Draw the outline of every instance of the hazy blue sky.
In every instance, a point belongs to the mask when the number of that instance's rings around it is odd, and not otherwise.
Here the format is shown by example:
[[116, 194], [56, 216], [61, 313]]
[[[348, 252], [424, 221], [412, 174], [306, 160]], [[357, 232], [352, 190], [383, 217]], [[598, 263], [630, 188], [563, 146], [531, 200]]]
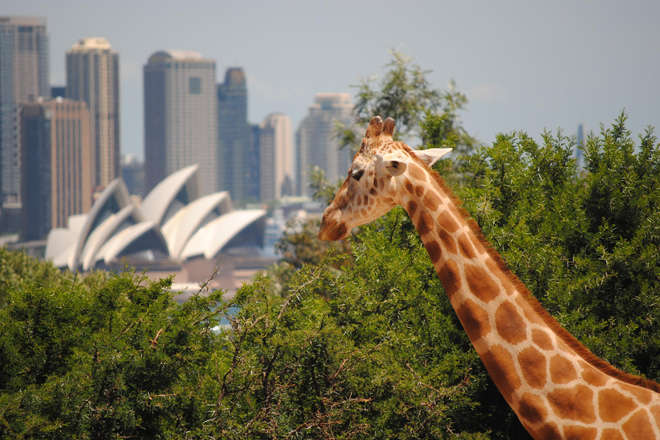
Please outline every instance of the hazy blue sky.
[[660, 1], [449, 1], [248, 1], [161, 1], [123, 0], [102, 1], [4, 0], [0, 14], [46, 16], [50, 39], [51, 83], [63, 85], [65, 52], [80, 37], [105, 36], [120, 54], [122, 152], [143, 155], [143, 103], [142, 68], [149, 55], [160, 49], [195, 50], [217, 61], [217, 77], [221, 81], [228, 66], [243, 66], [248, 76], [250, 121], [259, 122], [272, 110], [289, 114], [296, 128], [316, 92], [349, 92], [363, 78], [382, 73], [392, 47], [406, 53], [424, 68], [432, 70], [430, 78], [434, 86], [444, 89], [452, 78], [470, 100], [462, 121], [468, 130], [482, 141], [491, 142], [497, 133], [521, 129], [536, 137], [545, 128], [573, 133], [581, 121], [587, 130], [598, 130], [600, 122], [609, 124], [623, 107], [629, 112], [631, 128], [636, 134], [649, 124], [660, 128]]

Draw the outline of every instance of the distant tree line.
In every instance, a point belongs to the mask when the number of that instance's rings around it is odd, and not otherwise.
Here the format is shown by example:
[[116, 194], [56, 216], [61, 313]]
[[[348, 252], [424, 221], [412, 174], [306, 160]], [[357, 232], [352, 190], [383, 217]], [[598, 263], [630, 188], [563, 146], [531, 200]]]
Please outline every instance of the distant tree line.
[[[339, 243], [321, 243], [315, 238], [319, 226], [313, 220], [292, 226], [278, 245], [281, 262], [240, 289], [233, 300], [223, 303], [220, 292], [195, 296], [181, 306], [171, 299], [170, 280], [152, 282], [135, 273], [114, 274], [98, 272], [84, 276], [59, 271], [50, 264], [0, 249], [0, 437], [9, 438], [387, 439], [486, 438], [526, 438], [526, 433], [493, 385], [455, 315], [406, 212], [398, 208]], [[538, 141], [522, 132], [499, 135], [492, 144], [482, 146], [463, 130], [458, 115], [467, 100], [454, 89], [444, 92], [432, 89], [423, 70], [397, 53], [380, 81], [359, 84], [355, 119], [361, 123], [374, 114], [398, 117], [403, 135], [421, 139], [424, 147], [453, 147], [459, 152], [436, 166], [511, 268], [558, 321], [599, 356], [625, 371], [658, 380], [660, 376], [660, 147], [651, 127], [636, 140], [627, 129], [625, 113], [585, 141], [583, 170], [575, 164], [573, 137], [545, 132]], [[319, 199], [330, 198], [333, 190], [319, 175], [314, 186]], [[355, 132], [342, 130], [345, 144], [355, 146]], [[228, 327], [217, 326], [222, 318], [230, 323]]]

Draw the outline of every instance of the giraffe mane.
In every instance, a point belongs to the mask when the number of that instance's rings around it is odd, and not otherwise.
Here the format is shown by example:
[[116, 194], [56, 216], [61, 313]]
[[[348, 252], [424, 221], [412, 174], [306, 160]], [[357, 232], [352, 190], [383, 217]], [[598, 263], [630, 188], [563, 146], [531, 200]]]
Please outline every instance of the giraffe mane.
[[408, 155], [419, 165], [429, 172], [435, 181], [452, 201], [474, 234], [484, 247], [488, 254], [521, 294], [522, 298], [528, 302], [534, 310], [555, 334], [589, 364], [606, 374], [627, 383], [645, 388], [660, 393], [660, 384], [650, 379], [624, 372], [594, 354], [558, 323], [556, 319], [550, 314], [524, 284], [510, 269], [504, 259], [483, 234], [482, 230], [478, 224], [464, 207], [462, 201], [458, 198], [440, 175], [428, 166], [414, 154], [408, 145], [400, 143]]

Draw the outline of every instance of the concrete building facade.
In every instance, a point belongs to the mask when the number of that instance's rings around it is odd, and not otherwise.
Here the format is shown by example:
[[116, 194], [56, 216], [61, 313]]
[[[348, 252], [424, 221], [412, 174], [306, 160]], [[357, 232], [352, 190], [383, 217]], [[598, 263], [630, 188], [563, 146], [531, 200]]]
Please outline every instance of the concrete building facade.
[[23, 227], [21, 236], [27, 240], [43, 239], [51, 228], [64, 227], [69, 217], [89, 210], [92, 205], [95, 168], [89, 165], [93, 163], [94, 153], [91, 132], [90, 114], [85, 103], [61, 98], [49, 100], [40, 100], [22, 105], [20, 113], [21, 146], [20, 151], [23, 158], [21, 172]]
[[290, 118], [286, 115], [281, 113], [272, 113], [265, 118], [260, 127], [260, 139], [259, 143], [260, 149], [260, 192], [261, 200], [265, 202], [278, 199], [287, 195], [294, 195], [295, 160], [293, 138]]
[[144, 67], [145, 178], [146, 192], [170, 174], [189, 165], [199, 164], [199, 185], [202, 194], [210, 194], [218, 189], [217, 176], [218, 165], [217, 146], [217, 108], [215, 80], [215, 61], [203, 57], [198, 52], [167, 50], [153, 53]]
[[347, 125], [351, 123], [352, 104], [350, 94], [346, 93], [320, 93], [315, 96], [313, 105], [309, 109], [308, 115], [304, 118], [299, 127], [296, 134], [298, 164], [297, 171], [297, 187], [299, 195], [310, 195], [310, 182], [311, 171], [316, 167], [320, 168], [325, 174], [326, 179], [333, 183], [344, 178], [347, 169], [351, 161], [351, 155], [349, 149], [340, 150], [335, 126], [339, 122]]
[[120, 174], [120, 126], [119, 103], [119, 57], [105, 38], [97, 37], [80, 39], [66, 54], [66, 94], [67, 98], [86, 102], [91, 115], [91, 130], [94, 147], [96, 186], [98, 190], [105, 187]]
[[48, 60], [49, 52], [45, 18], [35, 17], [0, 16], [0, 201], [4, 208], [16, 207], [20, 209], [21, 198], [20, 189], [20, 175], [21, 161], [19, 147], [18, 115], [20, 103], [34, 100], [39, 96], [50, 97], [50, 89], [48, 81], [49, 67]]

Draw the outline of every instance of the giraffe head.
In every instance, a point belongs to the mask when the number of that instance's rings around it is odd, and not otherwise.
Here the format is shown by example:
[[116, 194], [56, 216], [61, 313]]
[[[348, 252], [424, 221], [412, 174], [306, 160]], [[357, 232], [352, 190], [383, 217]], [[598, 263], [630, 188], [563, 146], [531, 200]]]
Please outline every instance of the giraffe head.
[[406, 180], [416, 180], [414, 175], [407, 179], [410, 169], [419, 170], [419, 166], [409, 166], [410, 163], [420, 161], [430, 167], [441, 157], [452, 150], [446, 148], [415, 151], [401, 142], [394, 141], [392, 137], [395, 124], [393, 118], [388, 118], [383, 122], [380, 116], [372, 118], [367, 128], [359, 150], [354, 157], [346, 179], [323, 214], [319, 235], [321, 240], [339, 240], [345, 238], [354, 227], [368, 223], [385, 214], [395, 206], [403, 203], [400, 189]]

